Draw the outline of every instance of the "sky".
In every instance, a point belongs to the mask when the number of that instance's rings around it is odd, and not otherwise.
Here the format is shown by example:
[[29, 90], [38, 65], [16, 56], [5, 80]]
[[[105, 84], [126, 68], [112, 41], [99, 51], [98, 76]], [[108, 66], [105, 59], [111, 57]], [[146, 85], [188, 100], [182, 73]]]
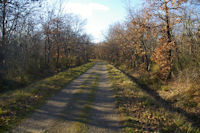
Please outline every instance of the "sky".
[[[103, 41], [104, 37], [105, 33], [106, 35], [106, 30], [108, 30], [109, 26], [113, 24], [113, 23], [122, 22], [124, 21], [127, 15], [126, 5], [126, 0], [66, 0], [68, 1], [64, 1], [63, 9], [64, 7], [65, 9], [63, 10], [67, 13], [73, 13], [79, 15], [82, 19], [86, 19], [88, 21], [87, 22], [85, 26], [85, 32], [93, 36], [93, 41], [95, 42], [99, 42]], [[138, 7], [141, 3], [142, 0], [131, 0], [134, 7]]]

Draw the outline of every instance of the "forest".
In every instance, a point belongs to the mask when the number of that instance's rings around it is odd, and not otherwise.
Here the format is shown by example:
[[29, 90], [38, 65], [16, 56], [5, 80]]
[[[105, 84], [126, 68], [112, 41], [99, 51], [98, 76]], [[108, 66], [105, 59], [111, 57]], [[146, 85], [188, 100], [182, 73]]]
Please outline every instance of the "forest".
[[[84, 26], [86, 25], [86, 20], [75, 14], [64, 12], [61, 0], [53, 5], [44, 0], [0, 0], [0, 99], [0, 132], [7, 130], [12, 127], [16, 120], [23, 119], [22, 115], [27, 113], [38, 107], [37, 101], [46, 100], [59, 90], [64, 87], [66, 83], [79, 76], [91, 67], [97, 62], [102, 61], [113, 66], [144, 88], [146, 92], [152, 94], [155, 98], [159, 98], [166, 102], [167, 108], [175, 107], [177, 112], [187, 117], [194, 127], [199, 129], [200, 115], [200, 0], [145, 0], [141, 8], [136, 10], [131, 4], [131, 0], [127, 1], [127, 16], [124, 22], [117, 22], [110, 25], [104, 40], [98, 43], [94, 42], [91, 35], [85, 32]], [[20, 114], [18, 110], [20, 106], [28, 108]], [[31, 105], [30, 109], [21, 103]], [[69, 77], [68, 71], [75, 73]], [[54, 76], [55, 82], [53, 78], [47, 78], [57, 74], [60, 76]], [[49, 88], [44, 91], [40, 86]], [[41, 82], [45, 84], [44, 86], [37, 85]], [[24, 94], [26, 91], [32, 94], [28, 95]], [[15, 100], [9, 100], [13, 95]], [[70, 80], [65, 81], [64, 78], [70, 78]], [[29, 98], [34, 92], [34, 97]], [[18, 94], [24, 98], [17, 97]], [[62, 83], [57, 82], [62, 79]], [[47, 85], [47, 81], [52, 82]], [[32, 99], [35, 103], [30, 103]], [[12, 107], [15, 103], [17, 107]], [[42, 101], [39, 106], [43, 105]], [[32, 89], [33, 85], [36, 89]], [[128, 99], [124, 102], [128, 103]], [[23, 90], [23, 95], [20, 91]], [[189, 132], [189, 130], [183, 132]], [[23, 88], [28, 88], [29, 90]]]
[[1, 20], [0, 29], [1, 29], [0, 60], [0, 92], [4, 91], [25, 86], [35, 81], [56, 73], [68, 68], [80, 65], [85, 63], [89, 61], [90, 53], [91, 37], [82, 31], [85, 21], [79, 17], [73, 14], [67, 14], [62, 12], [62, 5], [58, 4], [52, 7], [44, 2], [39, 1], [35, 0], [0, 0], [1, 13], [0, 20]]

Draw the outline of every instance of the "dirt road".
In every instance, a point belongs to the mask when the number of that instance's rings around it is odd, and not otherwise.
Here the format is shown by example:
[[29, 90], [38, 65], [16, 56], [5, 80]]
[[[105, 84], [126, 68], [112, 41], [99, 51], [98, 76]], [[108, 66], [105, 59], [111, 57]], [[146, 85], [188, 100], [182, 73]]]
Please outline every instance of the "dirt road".
[[31, 117], [24, 120], [17, 128], [13, 130], [13, 132], [26, 133], [41, 133], [46, 132], [51, 133], [116, 133], [121, 131], [120, 124], [119, 126], [120, 121], [115, 108], [113, 94], [105, 66], [104, 62], [98, 62], [96, 65], [78, 78], [73, 81], [51, 99], [43, 106], [34, 113]]

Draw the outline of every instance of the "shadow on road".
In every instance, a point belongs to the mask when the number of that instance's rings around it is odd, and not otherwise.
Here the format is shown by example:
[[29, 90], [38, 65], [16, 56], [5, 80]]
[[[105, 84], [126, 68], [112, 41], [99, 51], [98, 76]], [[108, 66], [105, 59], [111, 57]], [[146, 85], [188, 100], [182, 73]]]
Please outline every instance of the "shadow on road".
[[[80, 123], [85, 125], [92, 130], [91, 132], [96, 129], [100, 131], [103, 129], [105, 133], [106, 131], [114, 133], [124, 127], [120, 127], [119, 120], [111, 119], [116, 117], [114, 109], [115, 110], [113, 94], [111, 89], [108, 85], [108, 79], [105, 73], [106, 69], [102, 67], [105, 65], [101, 62], [98, 62], [94, 67], [89, 70], [77, 79], [75, 79], [72, 83], [62, 90], [52, 98], [43, 106], [39, 109], [29, 118], [22, 123], [14, 132], [24, 132], [22, 133], [31, 132], [60, 132], [72, 132], [71, 129], [74, 129], [74, 123]], [[96, 89], [96, 97], [92, 103], [91, 108], [87, 111], [88, 115], [80, 115], [83, 113], [83, 109], [90, 103], [89, 99], [91, 91], [91, 87], [92, 83], [97, 75], [100, 75], [99, 84], [98, 89]]]

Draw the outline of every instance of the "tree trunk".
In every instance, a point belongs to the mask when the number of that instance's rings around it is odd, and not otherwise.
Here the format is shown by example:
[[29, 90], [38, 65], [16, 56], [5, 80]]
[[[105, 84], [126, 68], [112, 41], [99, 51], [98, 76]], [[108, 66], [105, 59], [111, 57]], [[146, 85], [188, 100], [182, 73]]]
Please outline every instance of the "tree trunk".
[[[172, 42], [172, 38], [170, 24], [169, 9], [167, 4], [169, 3], [165, 0], [165, 18], [166, 28], [166, 32], [168, 44]], [[172, 50], [171, 48], [168, 52], [169, 56], [168, 54], [169, 59], [168, 57], [169, 62], [173, 63], [171, 62], [172, 60]], [[172, 72], [172, 71], [170, 67], [168, 78], [169, 80], [171, 78]]]
[[57, 68], [58, 66], [60, 54], [60, 49], [58, 45], [57, 49], [57, 53], [56, 64]]
[[7, 3], [6, 5], [7, 1], [8, 0], [3, 0], [2, 13], [2, 38], [0, 48], [0, 64], [1, 66], [4, 65], [5, 61], [4, 53], [6, 42], [6, 9]]
[[167, 38], [168, 42], [171, 42], [172, 41], [171, 36], [171, 30], [170, 26], [169, 13], [169, 9], [167, 5], [168, 2], [165, 1], [165, 18], [166, 28], [167, 32], [166, 30], [167, 34]]

